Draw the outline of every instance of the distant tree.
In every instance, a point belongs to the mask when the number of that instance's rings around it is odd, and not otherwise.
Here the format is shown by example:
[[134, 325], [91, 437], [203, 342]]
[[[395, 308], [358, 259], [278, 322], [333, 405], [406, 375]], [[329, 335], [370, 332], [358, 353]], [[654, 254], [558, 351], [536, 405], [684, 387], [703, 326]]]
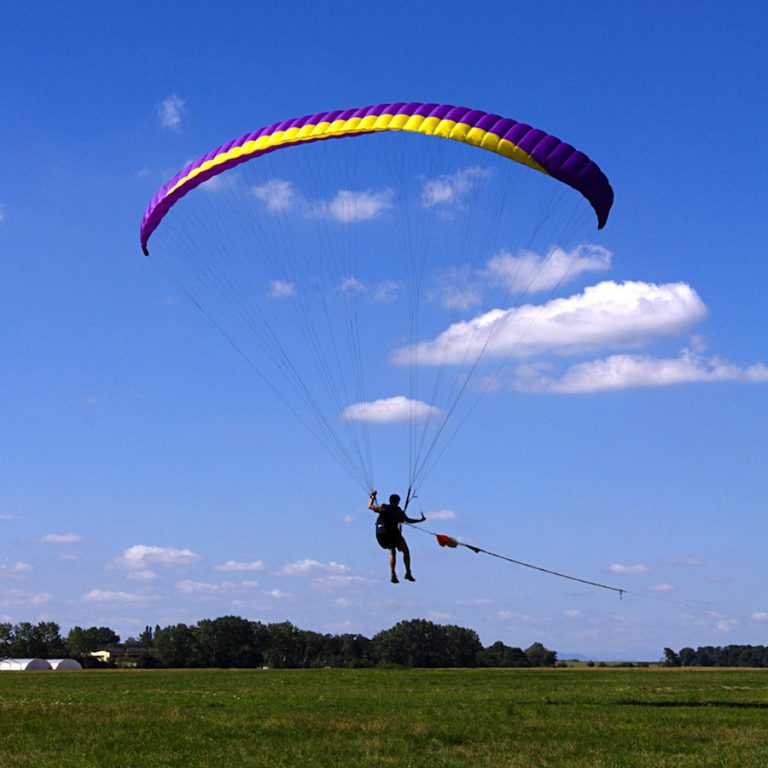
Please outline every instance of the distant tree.
[[531, 666], [530, 661], [523, 650], [518, 647], [512, 647], [505, 645], [502, 641], [497, 641], [490, 646], [483, 649], [479, 656], [479, 664], [485, 667], [526, 667]]
[[473, 630], [453, 625], [448, 625], [444, 627], [447, 643], [447, 657], [445, 666], [456, 667], [474, 667], [478, 665], [478, 658], [483, 651], [483, 647], [476, 632]]
[[0, 622], [0, 658], [11, 656], [10, 649], [12, 645], [14, 637], [13, 624], [5, 622]]
[[525, 649], [525, 654], [529, 661], [531, 666], [538, 667], [553, 666], [556, 662], [557, 653], [548, 649], [540, 642], [534, 642], [529, 648]]
[[211, 620], [200, 621], [197, 626], [197, 636], [200, 652], [207, 666], [220, 667], [253, 667], [262, 662], [262, 655], [254, 642], [252, 623], [240, 617], [230, 615]]
[[154, 635], [152, 627], [146, 625], [144, 631], [142, 632], [137, 640], [137, 644], [143, 648], [148, 650], [152, 648], [154, 644]]
[[121, 637], [108, 627], [92, 627], [85, 629], [75, 625], [67, 635], [65, 646], [68, 654], [75, 658], [82, 659], [94, 651], [103, 650], [111, 646], [118, 645]]
[[696, 664], [696, 652], [693, 648], [689, 647], [685, 647], [680, 650], [678, 655], [681, 666], [690, 666]]
[[29, 622], [21, 622], [9, 630], [4, 630], [7, 645], [6, 649], [7, 655], [26, 658], [35, 657], [52, 658], [61, 656], [64, 652], [64, 642], [60, 635], [60, 626], [54, 622], [41, 622], [35, 625]]
[[482, 651], [482, 646], [475, 631], [452, 625], [441, 625], [421, 619], [400, 622], [391, 628], [378, 633], [372, 640], [372, 648], [380, 663], [401, 665], [409, 667], [443, 667], [476, 666], [479, 655]]
[[675, 651], [668, 647], [665, 647], [663, 661], [665, 666], [672, 667], [677, 667], [681, 665], [681, 661], [679, 655]]
[[156, 628], [153, 636], [155, 656], [159, 664], [165, 667], [177, 668], [201, 666], [203, 662], [200, 652], [196, 630], [182, 623], [164, 628]]
[[336, 661], [333, 666], [339, 666], [362, 667], [372, 666], [376, 661], [373, 656], [372, 644], [370, 639], [360, 634], [344, 634], [338, 637]]
[[409, 667], [440, 667], [447, 656], [447, 639], [442, 628], [430, 621], [419, 619], [400, 622], [394, 626], [377, 634], [373, 639], [374, 647], [382, 663], [401, 665]]
[[268, 665], [275, 668], [293, 668], [302, 666], [304, 656], [301, 631], [289, 622], [283, 622], [266, 625], [268, 632], [263, 658]]

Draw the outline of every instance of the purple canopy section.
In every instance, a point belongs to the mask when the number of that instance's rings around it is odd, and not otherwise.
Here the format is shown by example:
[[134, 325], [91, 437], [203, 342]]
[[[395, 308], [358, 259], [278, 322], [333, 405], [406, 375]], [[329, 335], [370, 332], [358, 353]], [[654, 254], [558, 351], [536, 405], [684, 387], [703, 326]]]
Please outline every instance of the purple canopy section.
[[[151, 201], [143, 217], [140, 232], [142, 251], [148, 256], [148, 239], [173, 205], [187, 193], [207, 180], [237, 165], [278, 149], [314, 141], [359, 136], [382, 130], [396, 130], [401, 128], [377, 127], [371, 130], [362, 130], [357, 127], [336, 129], [312, 137], [290, 140], [275, 146], [225, 159], [189, 178], [192, 173], [206, 163], [260, 138], [295, 129], [375, 116], [416, 116], [448, 121], [478, 129], [516, 147], [535, 162], [544, 172], [578, 191], [589, 201], [596, 213], [599, 230], [605, 226], [613, 202], [614, 194], [608, 179], [595, 162], [572, 146], [551, 135], [515, 120], [477, 110], [445, 104], [425, 103], [393, 103], [313, 114], [265, 126], [215, 149], [185, 167], [161, 187]], [[504, 155], [495, 148], [490, 150]]]

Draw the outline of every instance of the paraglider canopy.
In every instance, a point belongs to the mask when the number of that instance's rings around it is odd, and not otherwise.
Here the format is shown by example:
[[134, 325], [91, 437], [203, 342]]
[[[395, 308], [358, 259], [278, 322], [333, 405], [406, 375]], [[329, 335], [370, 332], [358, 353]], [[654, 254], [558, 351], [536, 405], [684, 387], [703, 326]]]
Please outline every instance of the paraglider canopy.
[[584, 154], [554, 136], [515, 120], [477, 110], [445, 104], [423, 103], [394, 103], [313, 114], [265, 126], [217, 148], [187, 166], [161, 187], [146, 210], [141, 226], [140, 238], [143, 251], [148, 256], [148, 240], [168, 211], [180, 198], [205, 181], [240, 164], [280, 148], [326, 139], [358, 136], [375, 132], [400, 130], [451, 139], [491, 151], [551, 176], [581, 192], [595, 210], [599, 228], [604, 227], [613, 202], [613, 191], [607, 179], [598, 166]]
[[[555, 291], [583, 241], [574, 240], [568, 253], [559, 244], [577, 232], [573, 222], [589, 221], [589, 230], [606, 225], [614, 193], [604, 173], [586, 154], [545, 131], [497, 114], [448, 104], [399, 102], [317, 113], [269, 124], [216, 148], [186, 166], [159, 188], [146, 210], [140, 228], [141, 247], [189, 297], [286, 406], [316, 436], [366, 492], [375, 487], [373, 447], [408, 458], [407, 482], [386, 473], [405, 492], [406, 505], [499, 371], [521, 348], [520, 342], [536, 320], [536, 310], [514, 316], [522, 300], [537, 291]], [[388, 428], [402, 425], [409, 434], [372, 439], [369, 431]], [[460, 276], [493, 284], [481, 298], [474, 285], [459, 286]]]

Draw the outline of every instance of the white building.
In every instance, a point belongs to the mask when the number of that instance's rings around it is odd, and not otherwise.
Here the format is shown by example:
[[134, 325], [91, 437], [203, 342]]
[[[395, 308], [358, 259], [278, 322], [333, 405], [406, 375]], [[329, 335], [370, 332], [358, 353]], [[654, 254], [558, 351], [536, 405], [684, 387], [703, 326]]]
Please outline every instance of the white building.
[[73, 659], [47, 659], [53, 670], [82, 670], [81, 664], [77, 661]]
[[0, 671], [7, 670], [21, 671], [44, 670], [51, 670], [52, 666], [47, 660], [39, 658], [29, 658], [25, 659], [0, 659]]

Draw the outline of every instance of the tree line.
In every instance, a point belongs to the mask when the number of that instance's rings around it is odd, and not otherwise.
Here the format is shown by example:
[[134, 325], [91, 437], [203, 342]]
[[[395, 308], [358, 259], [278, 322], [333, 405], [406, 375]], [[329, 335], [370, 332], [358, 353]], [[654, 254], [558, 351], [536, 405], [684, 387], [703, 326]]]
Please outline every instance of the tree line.
[[86, 666], [101, 665], [90, 652], [111, 649], [118, 660], [130, 651], [130, 664], [141, 667], [195, 667], [250, 668], [264, 666], [275, 668], [366, 667], [385, 666], [420, 667], [528, 667], [555, 666], [557, 654], [537, 641], [526, 649], [508, 646], [499, 641], [485, 648], [474, 630], [418, 619], [402, 621], [370, 638], [354, 633], [335, 635], [303, 630], [288, 622], [266, 624], [232, 615], [190, 624], [148, 627], [136, 638], [130, 637], [121, 644], [119, 636], [108, 627], [72, 628], [64, 639], [56, 622], [0, 624], [0, 657], [74, 657]]
[[666, 666], [679, 667], [697, 666], [702, 667], [768, 667], [768, 647], [761, 645], [729, 645], [727, 646], [702, 646], [695, 649], [687, 646], [676, 652], [670, 648], [664, 648], [664, 662]]

